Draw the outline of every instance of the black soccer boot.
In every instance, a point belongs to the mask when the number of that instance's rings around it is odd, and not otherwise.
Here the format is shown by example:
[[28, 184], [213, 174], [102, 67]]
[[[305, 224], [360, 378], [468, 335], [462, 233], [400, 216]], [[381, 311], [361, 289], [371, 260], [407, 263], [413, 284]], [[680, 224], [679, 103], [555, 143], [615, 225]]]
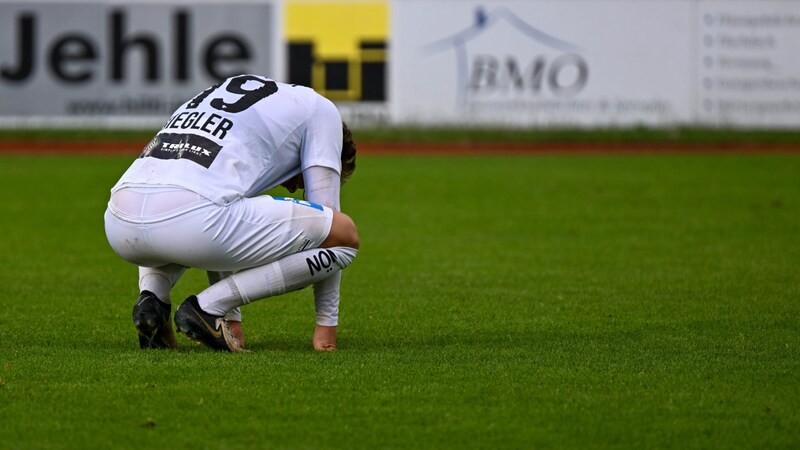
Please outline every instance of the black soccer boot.
[[141, 292], [133, 308], [132, 316], [134, 324], [138, 332], [140, 349], [162, 349], [177, 348], [177, 343], [170, 319], [171, 305], [160, 301], [156, 295], [147, 290]]
[[186, 335], [188, 339], [197, 340], [215, 351], [240, 352], [246, 352], [241, 346], [238, 340], [233, 334], [226, 320], [222, 317], [207, 313], [201, 309], [196, 296], [189, 296], [177, 309], [174, 319], [178, 331]]

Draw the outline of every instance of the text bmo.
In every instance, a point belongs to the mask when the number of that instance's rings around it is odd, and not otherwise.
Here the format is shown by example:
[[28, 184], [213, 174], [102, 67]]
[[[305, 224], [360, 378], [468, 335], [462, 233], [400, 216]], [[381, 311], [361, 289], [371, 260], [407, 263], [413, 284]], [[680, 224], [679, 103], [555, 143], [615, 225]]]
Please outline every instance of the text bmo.
[[525, 65], [512, 56], [506, 56], [502, 58], [492, 55], [478, 55], [473, 58], [469, 78], [469, 88], [474, 93], [507, 93], [513, 95], [525, 92], [538, 95], [545, 87], [556, 96], [563, 97], [570, 97], [582, 91], [588, 82], [589, 74], [589, 65], [583, 57], [573, 54], [563, 54], [550, 61], [545, 56], [537, 56]]
[[[122, 10], [112, 10], [108, 15], [105, 29], [107, 34], [104, 41], [100, 42], [81, 30], [67, 31], [55, 35], [51, 42], [40, 42], [41, 36], [40, 24], [35, 13], [21, 13], [16, 20], [16, 52], [14, 61], [0, 61], [0, 79], [21, 83], [34, 77], [40, 63], [45, 66], [57, 81], [74, 84], [89, 82], [105, 70], [111, 82], [124, 82], [129, 77], [140, 77], [148, 83], [155, 83], [170, 77], [178, 82], [191, 79], [193, 59], [197, 55], [199, 65], [212, 79], [223, 79], [247, 70], [241, 65], [251, 60], [252, 50], [242, 35], [224, 32], [209, 36], [195, 50], [190, 35], [191, 17], [188, 11], [178, 10], [171, 16], [171, 29], [158, 31], [170, 31], [171, 42], [164, 42], [160, 36], [146, 31], [130, 32], [126, 13]], [[168, 44], [172, 52], [169, 70], [160, 67]], [[140, 61], [141, 71], [134, 70]]]

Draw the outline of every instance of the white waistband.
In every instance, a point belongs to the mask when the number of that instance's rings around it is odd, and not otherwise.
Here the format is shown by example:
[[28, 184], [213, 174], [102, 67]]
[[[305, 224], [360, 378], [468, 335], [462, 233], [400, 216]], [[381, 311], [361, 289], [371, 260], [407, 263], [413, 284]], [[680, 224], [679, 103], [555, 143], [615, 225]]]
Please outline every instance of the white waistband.
[[124, 187], [114, 192], [109, 203], [109, 207], [114, 214], [123, 219], [142, 221], [142, 219], [161, 220], [200, 206], [211, 202], [193, 191], [177, 187], [152, 186], [154, 187]]

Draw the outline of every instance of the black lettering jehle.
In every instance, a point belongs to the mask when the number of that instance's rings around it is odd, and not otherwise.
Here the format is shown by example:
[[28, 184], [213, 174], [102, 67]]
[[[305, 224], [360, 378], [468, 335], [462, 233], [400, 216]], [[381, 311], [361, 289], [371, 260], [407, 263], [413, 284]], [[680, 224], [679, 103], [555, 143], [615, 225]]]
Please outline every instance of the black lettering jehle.
[[[80, 30], [56, 32], [51, 42], [41, 42], [43, 36], [36, 13], [24, 11], [18, 15], [16, 22], [16, 57], [14, 61], [2, 61], [0, 67], [0, 79], [12, 82], [25, 82], [35, 76], [38, 64], [43, 64], [57, 81], [73, 84], [86, 83], [95, 78], [105, 65], [108, 78], [114, 82], [124, 82], [131, 73], [130, 61], [136, 54], [143, 58], [141, 77], [148, 82], [154, 83], [170, 77], [160, 66], [163, 48], [170, 44], [173, 51], [170, 70], [173, 81], [185, 81], [190, 80], [192, 59], [195, 55], [191, 38], [191, 14], [188, 10], [178, 9], [172, 14], [171, 42], [163, 43], [158, 35], [150, 32], [131, 32], [125, 9], [115, 8], [108, 13], [107, 37], [99, 42]], [[197, 52], [198, 64], [212, 79], [223, 79], [248, 71], [244, 64], [251, 60], [252, 52], [249, 44], [237, 35], [230, 33], [220, 33], [209, 37]], [[241, 63], [237, 68], [235, 63]]]

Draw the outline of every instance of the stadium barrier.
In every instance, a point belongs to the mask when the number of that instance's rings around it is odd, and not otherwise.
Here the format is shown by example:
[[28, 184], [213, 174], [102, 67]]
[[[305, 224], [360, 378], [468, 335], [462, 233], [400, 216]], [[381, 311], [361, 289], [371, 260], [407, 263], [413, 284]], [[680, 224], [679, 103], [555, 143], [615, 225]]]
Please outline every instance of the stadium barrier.
[[236, 73], [258, 73], [313, 87], [336, 102], [347, 120], [355, 124], [550, 127], [702, 126], [796, 128], [800, 123], [800, 59], [792, 57], [800, 51], [800, 3], [777, 0], [747, 1], [670, 0], [641, 2], [637, 0], [485, 1], [417, 0], [334, 1], [272, 0], [134, 1], [123, 4], [111, 0], [0, 1], [0, 127], [150, 127], [160, 124], [175, 106], [217, 80]]

